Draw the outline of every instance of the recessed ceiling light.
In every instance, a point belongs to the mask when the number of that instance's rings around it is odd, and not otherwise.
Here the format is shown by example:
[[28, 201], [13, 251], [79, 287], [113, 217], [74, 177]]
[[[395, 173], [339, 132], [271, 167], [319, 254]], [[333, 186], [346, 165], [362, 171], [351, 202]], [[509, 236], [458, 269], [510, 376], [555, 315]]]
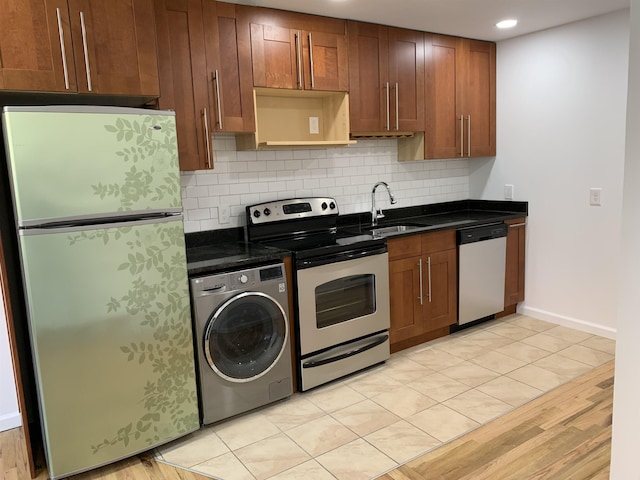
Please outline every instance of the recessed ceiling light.
[[504, 20], [497, 23], [496, 26], [501, 29], [505, 29], [512, 28], [516, 26], [518, 22], [516, 19], [506, 19], [508, 20]]

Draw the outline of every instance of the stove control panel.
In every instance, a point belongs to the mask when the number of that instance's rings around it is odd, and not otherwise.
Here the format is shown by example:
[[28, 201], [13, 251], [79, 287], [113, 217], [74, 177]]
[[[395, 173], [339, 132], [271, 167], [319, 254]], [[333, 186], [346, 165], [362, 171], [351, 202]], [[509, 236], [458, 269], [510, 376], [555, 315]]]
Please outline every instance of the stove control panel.
[[276, 222], [287, 220], [309, 218], [326, 216], [331, 215], [336, 217], [339, 213], [337, 204], [334, 198], [324, 197], [308, 197], [304, 198], [289, 199], [267, 202], [246, 207], [247, 218], [250, 223], [254, 225]]

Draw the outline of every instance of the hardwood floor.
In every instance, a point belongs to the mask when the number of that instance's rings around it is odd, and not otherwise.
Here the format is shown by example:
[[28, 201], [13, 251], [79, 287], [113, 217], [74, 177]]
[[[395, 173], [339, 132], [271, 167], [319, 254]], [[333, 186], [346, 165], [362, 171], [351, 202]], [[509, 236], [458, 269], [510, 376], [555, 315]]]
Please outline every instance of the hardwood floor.
[[419, 480], [448, 479], [463, 480], [502, 479], [589, 480], [609, 478], [613, 392], [614, 360], [455, 440], [381, 477], [382, 480]]
[[[570, 480], [605, 480], [609, 478], [614, 368], [614, 360], [606, 364], [443, 446], [378, 478], [385, 480], [478, 480], [487, 479]], [[208, 480], [203, 476], [155, 462], [150, 452], [73, 478], [75, 480]], [[0, 433], [0, 473], [5, 480], [25, 480], [30, 478], [22, 449], [21, 428]], [[41, 471], [36, 479], [43, 480], [47, 478], [47, 472]]]

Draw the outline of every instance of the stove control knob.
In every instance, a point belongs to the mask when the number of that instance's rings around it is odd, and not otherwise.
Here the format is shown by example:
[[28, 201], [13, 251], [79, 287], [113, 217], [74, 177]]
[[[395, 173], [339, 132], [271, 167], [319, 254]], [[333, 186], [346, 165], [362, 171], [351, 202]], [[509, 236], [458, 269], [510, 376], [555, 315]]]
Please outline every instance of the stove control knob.
[[248, 282], [248, 278], [247, 275], [243, 274], [239, 277], [240, 284], [246, 284]]
[[259, 218], [261, 215], [259, 210], [255, 210], [253, 213], [253, 215], [255, 218]]
[[269, 216], [271, 214], [271, 210], [269, 208], [265, 208], [263, 212], [265, 216]]
[[336, 204], [333, 202], [331, 202], [329, 206], [331, 210], [335, 209], [336, 208]]
[[326, 202], [322, 202], [321, 206], [322, 210], [326, 210], [327, 208], [327, 204]]

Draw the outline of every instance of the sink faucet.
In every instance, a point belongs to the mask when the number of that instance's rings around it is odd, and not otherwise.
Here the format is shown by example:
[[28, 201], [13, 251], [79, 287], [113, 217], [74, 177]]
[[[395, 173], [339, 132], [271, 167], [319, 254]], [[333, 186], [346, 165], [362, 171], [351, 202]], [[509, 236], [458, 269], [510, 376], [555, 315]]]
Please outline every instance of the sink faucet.
[[378, 219], [384, 217], [382, 210], [376, 208], [376, 204], [375, 195], [377, 187], [381, 185], [385, 187], [389, 195], [390, 201], [391, 204], [395, 204], [396, 200], [388, 184], [384, 181], [380, 181], [374, 185], [371, 193], [372, 197], [372, 204], [371, 211], [372, 221], [371, 225], [377, 227]]

